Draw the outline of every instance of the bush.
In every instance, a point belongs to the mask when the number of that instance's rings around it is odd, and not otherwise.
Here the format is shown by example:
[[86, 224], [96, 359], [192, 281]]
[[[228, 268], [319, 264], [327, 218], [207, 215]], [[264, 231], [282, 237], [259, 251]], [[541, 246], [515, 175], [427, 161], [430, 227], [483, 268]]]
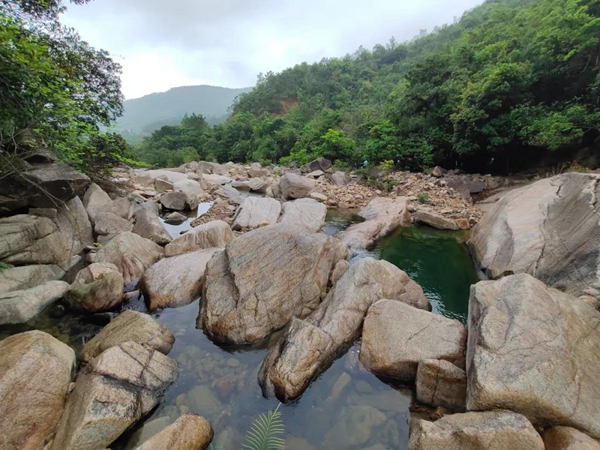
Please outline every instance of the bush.
[[417, 198], [420, 204], [425, 204], [429, 202], [429, 194], [424, 192], [422, 192], [417, 194]]

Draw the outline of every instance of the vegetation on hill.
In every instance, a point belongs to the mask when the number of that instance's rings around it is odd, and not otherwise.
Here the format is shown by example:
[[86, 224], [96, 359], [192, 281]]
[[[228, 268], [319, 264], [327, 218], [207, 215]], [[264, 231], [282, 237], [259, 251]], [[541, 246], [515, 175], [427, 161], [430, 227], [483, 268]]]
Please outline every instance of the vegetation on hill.
[[[312, 64], [303, 63], [277, 74], [260, 75], [255, 90], [239, 97], [227, 122], [211, 128], [202, 123], [192, 132], [187, 123], [158, 130], [140, 145], [137, 153], [147, 161], [155, 164], [161, 148], [181, 154], [172, 163], [190, 157], [222, 161], [305, 162], [319, 156], [324, 156], [344, 164], [356, 165], [367, 159], [371, 164], [393, 159], [400, 168], [419, 169], [434, 164], [480, 171], [520, 168], [525, 164], [534, 164], [550, 152], [560, 152], [590, 145], [597, 139], [600, 120], [600, 0], [490, 0], [471, 11], [454, 24], [441, 27], [410, 42], [399, 44], [392, 40], [371, 50], [361, 48], [353, 54]], [[197, 140], [189, 138], [195, 132]]]

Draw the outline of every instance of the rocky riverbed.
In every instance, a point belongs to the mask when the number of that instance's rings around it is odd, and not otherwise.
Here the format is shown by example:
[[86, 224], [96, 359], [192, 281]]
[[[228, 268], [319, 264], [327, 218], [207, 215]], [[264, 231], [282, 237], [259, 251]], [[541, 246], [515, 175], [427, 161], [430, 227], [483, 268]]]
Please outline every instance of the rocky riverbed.
[[[0, 447], [10, 449], [178, 449], [239, 447], [253, 419], [283, 402], [286, 448], [533, 449], [600, 448], [600, 391], [594, 377], [600, 372], [599, 254], [598, 175], [567, 173], [510, 192], [483, 212], [474, 201], [510, 184], [496, 177], [463, 175], [436, 168], [431, 174], [370, 173], [368, 183], [353, 174], [334, 172], [326, 160], [318, 160], [295, 170], [197, 162], [169, 170], [123, 170], [116, 172], [111, 195], [85, 177], [52, 162], [37, 164], [33, 171], [44, 179], [44, 190], [24, 198], [2, 197], [0, 227]], [[463, 242], [468, 239], [479, 275]]]

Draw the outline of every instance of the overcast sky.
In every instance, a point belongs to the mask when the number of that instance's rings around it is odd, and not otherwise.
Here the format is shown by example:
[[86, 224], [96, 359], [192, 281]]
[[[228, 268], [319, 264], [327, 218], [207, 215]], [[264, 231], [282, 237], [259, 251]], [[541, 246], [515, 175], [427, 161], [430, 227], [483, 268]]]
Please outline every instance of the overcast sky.
[[361, 45], [369, 49], [376, 44], [385, 44], [393, 35], [398, 42], [413, 38], [422, 29], [430, 30], [437, 25], [451, 22], [465, 11], [479, 4], [481, 0], [202, 0], [95, 0], [84, 6], [70, 6], [62, 21], [78, 30], [82, 37], [95, 47], [108, 50], [123, 67], [122, 85], [125, 98], [134, 98], [178, 86], [202, 84], [230, 87], [254, 86], [258, 72], [277, 72], [304, 61], [313, 62], [325, 57], [341, 56], [353, 52]]

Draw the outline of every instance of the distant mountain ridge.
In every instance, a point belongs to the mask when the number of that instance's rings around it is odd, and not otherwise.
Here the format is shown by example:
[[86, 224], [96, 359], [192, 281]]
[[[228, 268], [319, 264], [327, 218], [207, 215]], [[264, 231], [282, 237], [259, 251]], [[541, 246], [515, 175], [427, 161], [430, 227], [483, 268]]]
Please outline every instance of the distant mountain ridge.
[[136, 99], [126, 100], [124, 104], [124, 113], [112, 128], [116, 131], [132, 136], [149, 134], [163, 125], [170, 125], [177, 124], [185, 114], [197, 113], [207, 117], [211, 123], [223, 122], [226, 118], [228, 109], [232, 105], [235, 98], [240, 94], [250, 92], [253, 88], [242, 88], [236, 89], [204, 85], [197, 86], [185, 86], [173, 88], [165, 92], [150, 94]]

